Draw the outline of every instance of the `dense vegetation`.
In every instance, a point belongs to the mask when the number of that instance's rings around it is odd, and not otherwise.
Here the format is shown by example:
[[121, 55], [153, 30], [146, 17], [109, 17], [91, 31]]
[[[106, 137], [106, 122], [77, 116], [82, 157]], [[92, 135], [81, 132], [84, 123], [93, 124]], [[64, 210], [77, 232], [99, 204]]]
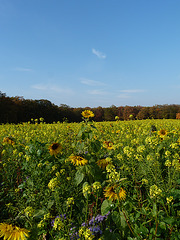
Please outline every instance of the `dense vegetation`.
[[[61, 122], [65, 121], [72, 122], [81, 122], [81, 113], [84, 109], [85, 108], [73, 108], [64, 104], [58, 106], [54, 104], [47, 100], [42, 99], [38, 100], [25, 99], [22, 97], [9, 97], [4, 93], [0, 92], [0, 123], [16, 123], [27, 122], [31, 119], [37, 119], [43, 117], [46, 123], [50, 123], [59, 121]], [[174, 105], [156, 105], [151, 107], [133, 106], [123, 106], [115, 107], [117, 106], [104, 107], [98, 106], [100, 107], [92, 108], [86, 107], [85, 109], [90, 109], [95, 113], [94, 121], [114, 121], [116, 115], [119, 117], [119, 120], [138, 119], [146, 119], [150, 118], [157, 119], [176, 119], [176, 114], [180, 112], [180, 105]]]
[[31, 240], [140, 240], [176, 240], [180, 239], [179, 229], [180, 223], [179, 201], [180, 197], [180, 162], [180, 120], [155, 119], [128, 121], [98, 122], [90, 122], [89, 118], [94, 115], [90, 110], [82, 113], [84, 120], [80, 123], [60, 123], [48, 124], [44, 123], [42, 118], [30, 122], [19, 124], [0, 124], [0, 181], [1, 185], [0, 196], [0, 238], [12, 240], [25, 240], [28, 235]]

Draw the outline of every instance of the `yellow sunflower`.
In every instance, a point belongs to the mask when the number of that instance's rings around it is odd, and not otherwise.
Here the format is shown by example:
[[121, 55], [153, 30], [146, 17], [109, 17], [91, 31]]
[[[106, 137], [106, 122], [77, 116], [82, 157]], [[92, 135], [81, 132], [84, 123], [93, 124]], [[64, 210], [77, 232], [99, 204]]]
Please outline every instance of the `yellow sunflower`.
[[10, 137], [6, 137], [3, 139], [3, 143], [8, 143], [6, 144], [14, 145], [15, 144], [14, 140]]
[[49, 151], [51, 155], [55, 155], [55, 156], [59, 153], [61, 152], [62, 148], [62, 146], [58, 143], [52, 143], [49, 147]]
[[162, 138], [163, 138], [168, 134], [167, 130], [163, 129], [162, 128], [159, 132], [158, 130], [158, 135]]
[[90, 117], [94, 117], [94, 113], [90, 110], [85, 110], [81, 113], [84, 118], [88, 118], [89, 120]]
[[100, 159], [96, 162], [99, 167], [103, 169], [104, 169], [108, 166], [106, 165], [112, 164], [111, 159], [112, 158], [107, 158], [105, 159]]
[[87, 164], [88, 162], [88, 160], [80, 156], [72, 155], [69, 157], [69, 159], [71, 162], [72, 163], [77, 166], [79, 165], [83, 165], [82, 166]]
[[118, 186], [117, 185], [113, 185], [111, 186], [107, 186], [105, 190], [104, 191], [104, 196], [110, 198], [108, 199], [114, 201], [119, 199], [120, 200], [125, 200], [126, 196], [126, 192], [122, 187], [118, 193], [117, 192], [116, 190]]
[[103, 143], [103, 147], [110, 150], [113, 148], [113, 143], [110, 141], [104, 141]]
[[18, 226], [12, 226], [11, 224], [1, 223], [0, 224], [0, 237], [4, 237], [4, 240], [8, 239], [9, 240], [26, 240], [29, 236], [28, 232], [30, 232], [26, 229], [17, 227]]

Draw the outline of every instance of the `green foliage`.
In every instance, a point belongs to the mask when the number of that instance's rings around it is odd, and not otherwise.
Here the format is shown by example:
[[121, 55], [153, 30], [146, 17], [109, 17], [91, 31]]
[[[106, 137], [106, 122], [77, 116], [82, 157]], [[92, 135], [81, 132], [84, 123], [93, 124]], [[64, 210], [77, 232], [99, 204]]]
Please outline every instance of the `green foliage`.
[[[1, 183], [0, 200], [1, 222], [7, 222], [31, 230], [30, 239], [38, 240], [43, 239], [58, 240], [62, 238], [69, 239], [94, 239], [151, 240], [159, 239], [170, 240], [179, 239], [179, 232], [180, 224], [179, 217], [180, 181], [179, 176], [180, 126], [178, 121], [154, 120], [143, 121], [111, 122], [97, 123], [86, 120], [79, 124], [68, 124], [67, 122], [49, 125], [38, 120], [33, 123], [26, 123], [19, 125], [1, 125], [0, 144], [0, 179]], [[59, 143], [62, 147], [57, 152], [52, 148], [52, 143]]]

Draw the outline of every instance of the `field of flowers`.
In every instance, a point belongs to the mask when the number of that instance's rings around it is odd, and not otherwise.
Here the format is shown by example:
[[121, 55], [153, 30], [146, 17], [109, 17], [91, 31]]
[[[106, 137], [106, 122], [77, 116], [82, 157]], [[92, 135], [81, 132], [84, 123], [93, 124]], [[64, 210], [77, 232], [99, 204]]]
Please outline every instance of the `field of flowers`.
[[0, 125], [0, 239], [17, 240], [29, 239], [34, 240], [68, 240], [72, 239], [87, 240], [151, 240], [176, 240], [180, 239], [180, 201], [180, 120], [141, 120], [119, 121], [98, 123], [89, 120], [94, 116], [91, 111], [84, 111], [82, 115], [82, 123], [61, 123], [47, 124], [41, 119], [33, 119], [29, 122], [16, 125], [12, 124]]

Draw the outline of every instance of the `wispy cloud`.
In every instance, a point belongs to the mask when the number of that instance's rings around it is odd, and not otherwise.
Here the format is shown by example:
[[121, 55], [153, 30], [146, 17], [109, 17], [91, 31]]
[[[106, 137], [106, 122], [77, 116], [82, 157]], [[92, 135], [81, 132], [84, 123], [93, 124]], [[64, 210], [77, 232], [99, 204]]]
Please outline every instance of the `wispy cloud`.
[[122, 99], [126, 99], [132, 97], [130, 95], [124, 94], [119, 94], [117, 97]]
[[33, 70], [29, 68], [28, 68], [17, 67], [13, 70], [23, 72], [29, 72]]
[[72, 89], [68, 88], [63, 88], [56, 85], [48, 84], [36, 84], [32, 86], [32, 88], [42, 91], [50, 91], [60, 93], [69, 94], [73, 94], [74, 92]]
[[93, 48], [92, 51], [92, 53], [96, 55], [97, 57], [101, 59], [105, 59], [106, 57], [107, 56], [103, 53]]
[[105, 95], [108, 93], [102, 90], [95, 89], [93, 90], [89, 90], [88, 93], [92, 95]]
[[145, 92], [145, 90], [141, 89], [129, 89], [125, 90], [120, 90], [120, 92], [127, 93], [134, 93]]
[[79, 79], [81, 80], [81, 83], [89, 86], [105, 86], [106, 84], [102, 82], [98, 81], [96, 81], [84, 78]]

